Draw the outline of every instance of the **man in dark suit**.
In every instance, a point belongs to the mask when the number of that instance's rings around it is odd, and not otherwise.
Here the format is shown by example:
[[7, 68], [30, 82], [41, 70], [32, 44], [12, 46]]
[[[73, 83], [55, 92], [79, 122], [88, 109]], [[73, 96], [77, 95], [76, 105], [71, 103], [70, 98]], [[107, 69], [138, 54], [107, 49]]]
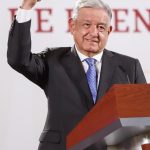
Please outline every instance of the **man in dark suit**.
[[[27, 17], [22, 20], [23, 16], [28, 16], [21, 14], [26, 14], [36, 4], [36, 0], [24, 0], [20, 9], [18, 10], [16, 18], [13, 23], [10, 31], [8, 43], [8, 63], [16, 70], [21, 73], [44, 90], [45, 93], [48, 100], [48, 114], [44, 129], [40, 137], [40, 141], [39, 150], [66, 150], [66, 136], [107, 91], [113, 84], [132, 83], [134, 84], [139, 83], [146, 83], [146, 81], [140, 64], [138, 60], [133, 58], [116, 53], [105, 49], [105, 47], [109, 35], [112, 30], [110, 23], [112, 15], [109, 6], [100, 0], [79, 0], [75, 9], [73, 17], [69, 21], [69, 25], [71, 33], [73, 36], [75, 44], [71, 49], [71, 47], [49, 48], [46, 51], [36, 54], [31, 53], [31, 47], [30, 26], [31, 24], [30, 17]], [[95, 74], [96, 80], [92, 77], [92, 82], [88, 80], [89, 76], [85, 74], [90, 72], [90, 65], [86, 58], [92, 58], [94, 61]], [[86, 149], [91, 150], [99, 150], [98, 145], [94, 145]], [[92, 88], [91, 84], [96, 83]]]

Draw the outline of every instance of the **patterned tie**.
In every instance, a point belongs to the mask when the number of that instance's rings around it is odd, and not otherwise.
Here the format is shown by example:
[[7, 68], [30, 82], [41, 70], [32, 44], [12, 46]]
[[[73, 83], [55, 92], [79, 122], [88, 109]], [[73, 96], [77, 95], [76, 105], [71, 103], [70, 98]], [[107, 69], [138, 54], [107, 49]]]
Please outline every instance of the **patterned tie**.
[[96, 74], [96, 67], [95, 66], [96, 60], [92, 58], [86, 58], [85, 60], [89, 66], [89, 67], [86, 74], [88, 82], [90, 88], [94, 103], [96, 103], [97, 89]]

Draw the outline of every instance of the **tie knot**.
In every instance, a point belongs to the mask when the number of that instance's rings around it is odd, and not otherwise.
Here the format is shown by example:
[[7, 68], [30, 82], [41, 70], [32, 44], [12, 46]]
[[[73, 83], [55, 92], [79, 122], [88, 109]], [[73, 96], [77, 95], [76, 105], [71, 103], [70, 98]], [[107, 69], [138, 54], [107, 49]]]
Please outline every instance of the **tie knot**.
[[91, 66], [95, 65], [96, 61], [94, 58], [86, 58], [85, 61], [89, 64], [87, 65]]

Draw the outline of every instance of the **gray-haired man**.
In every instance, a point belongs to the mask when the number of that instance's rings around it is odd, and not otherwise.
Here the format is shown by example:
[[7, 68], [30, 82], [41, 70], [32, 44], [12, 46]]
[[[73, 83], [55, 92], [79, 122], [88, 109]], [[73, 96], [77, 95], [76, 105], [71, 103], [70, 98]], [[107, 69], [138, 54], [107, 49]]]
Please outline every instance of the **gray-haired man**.
[[[8, 45], [8, 63], [16, 70], [24, 75], [33, 82], [42, 88], [44, 91], [48, 100], [48, 114], [44, 129], [41, 135], [40, 140], [39, 150], [66, 150], [66, 137], [68, 134], [96, 103], [108, 90], [114, 83], [145, 83], [146, 81], [142, 69], [138, 60], [133, 58], [116, 53], [105, 49], [108, 38], [112, 30], [111, 21], [112, 14], [109, 6], [100, 0], [78, 0], [74, 12], [73, 18], [69, 18], [69, 27], [75, 43], [73, 47], [48, 48], [47, 51], [37, 54], [32, 54], [31, 49], [30, 24], [31, 24], [29, 12], [36, 3], [36, 0], [24, 0], [21, 7], [18, 11], [16, 18], [13, 23], [12, 29], [10, 31]], [[96, 79], [89, 77], [91, 79], [95, 80], [96, 82], [89, 81], [96, 84], [94, 85], [89, 84], [86, 73], [91, 74], [89, 70], [90, 67], [87, 58], [94, 60], [94, 65], [96, 73], [95, 75]], [[89, 150], [100, 150], [98, 143], [86, 149]], [[22, 19], [22, 15], [27, 17]], [[28, 15], [24, 15], [24, 13], [28, 13]], [[96, 89], [93, 94], [93, 89]]]

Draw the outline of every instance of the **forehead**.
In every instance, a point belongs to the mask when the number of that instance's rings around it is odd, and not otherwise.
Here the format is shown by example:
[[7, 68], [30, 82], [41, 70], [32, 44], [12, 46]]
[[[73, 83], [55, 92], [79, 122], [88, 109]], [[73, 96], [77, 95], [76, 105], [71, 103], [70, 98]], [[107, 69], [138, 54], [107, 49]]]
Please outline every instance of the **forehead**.
[[90, 21], [107, 22], [109, 21], [109, 17], [106, 11], [102, 8], [92, 8], [86, 7], [88, 8], [81, 8], [79, 9], [77, 19], [81, 21], [81, 20], [85, 21], [84, 20]]

